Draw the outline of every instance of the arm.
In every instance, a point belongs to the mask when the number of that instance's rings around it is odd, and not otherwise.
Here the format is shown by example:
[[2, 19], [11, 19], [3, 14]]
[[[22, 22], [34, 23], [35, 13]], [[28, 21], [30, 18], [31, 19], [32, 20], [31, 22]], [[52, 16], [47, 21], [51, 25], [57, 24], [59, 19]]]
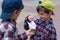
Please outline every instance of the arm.
[[4, 31], [3, 33], [0, 29], [0, 40], [2, 40], [2, 39], [4, 35]]
[[36, 25], [41, 23], [41, 20], [39, 19], [37, 19], [34, 21]]
[[18, 40], [26, 40], [28, 38], [25, 32], [23, 33], [18, 35]]
[[29, 37], [27, 36], [30, 36], [34, 34], [34, 31], [30, 30], [27, 31], [21, 34], [18, 38], [21, 40], [25, 40]]

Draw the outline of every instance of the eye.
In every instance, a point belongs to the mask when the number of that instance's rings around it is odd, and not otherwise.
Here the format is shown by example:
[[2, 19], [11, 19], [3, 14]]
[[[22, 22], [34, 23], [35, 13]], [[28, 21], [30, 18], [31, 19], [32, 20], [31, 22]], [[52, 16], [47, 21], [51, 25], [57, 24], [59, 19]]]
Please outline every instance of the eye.
[[39, 13], [39, 15], [43, 15], [43, 13]]
[[44, 15], [42, 13], [39, 15]]

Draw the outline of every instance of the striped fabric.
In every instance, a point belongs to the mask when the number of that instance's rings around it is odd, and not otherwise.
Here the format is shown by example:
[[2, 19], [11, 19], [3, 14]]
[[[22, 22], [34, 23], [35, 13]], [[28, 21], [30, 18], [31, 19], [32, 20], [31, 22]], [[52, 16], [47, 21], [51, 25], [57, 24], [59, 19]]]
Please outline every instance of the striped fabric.
[[53, 24], [53, 20], [51, 19], [49, 19], [51, 20], [46, 22], [41, 20], [42, 19], [38, 19], [36, 20], [35, 21], [35, 22], [37, 25], [36, 29], [35, 34], [31, 36], [30, 40], [57, 40], [56, 35], [57, 37], [56, 33], [56, 30]]
[[[21, 35], [19, 34], [17, 29], [16, 26], [16, 22], [4, 21], [3, 21], [0, 26], [0, 40], [20, 40], [25, 39], [23, 40], [27, 39], [26, 33], [24, 33]], [[21, 36], [22, 36], [22, 37], [21, 38]]]

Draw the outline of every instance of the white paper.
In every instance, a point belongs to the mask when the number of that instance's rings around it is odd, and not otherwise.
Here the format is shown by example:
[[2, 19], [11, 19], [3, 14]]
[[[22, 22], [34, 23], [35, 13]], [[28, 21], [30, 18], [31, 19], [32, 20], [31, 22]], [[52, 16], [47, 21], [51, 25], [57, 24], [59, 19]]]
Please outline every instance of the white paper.
[[28, 22], [30, 30], [31, 29], [36, 29], [36, 25], [34, 21], [29, 22], [31, 23]]

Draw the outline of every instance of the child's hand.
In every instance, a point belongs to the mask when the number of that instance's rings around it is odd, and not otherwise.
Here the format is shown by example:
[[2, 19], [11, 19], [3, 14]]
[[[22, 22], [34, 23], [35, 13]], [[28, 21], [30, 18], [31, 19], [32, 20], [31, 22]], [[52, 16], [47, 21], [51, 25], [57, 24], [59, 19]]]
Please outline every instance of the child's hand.
[[28, 29], [30, 30], [26, 31], [26, 35], [29, 36], [34, 34], [36, 32], [32, 29]]
[[29, 21], [33, 21], [34, 20], [34, 16], [30, 16], [28, 17]]

